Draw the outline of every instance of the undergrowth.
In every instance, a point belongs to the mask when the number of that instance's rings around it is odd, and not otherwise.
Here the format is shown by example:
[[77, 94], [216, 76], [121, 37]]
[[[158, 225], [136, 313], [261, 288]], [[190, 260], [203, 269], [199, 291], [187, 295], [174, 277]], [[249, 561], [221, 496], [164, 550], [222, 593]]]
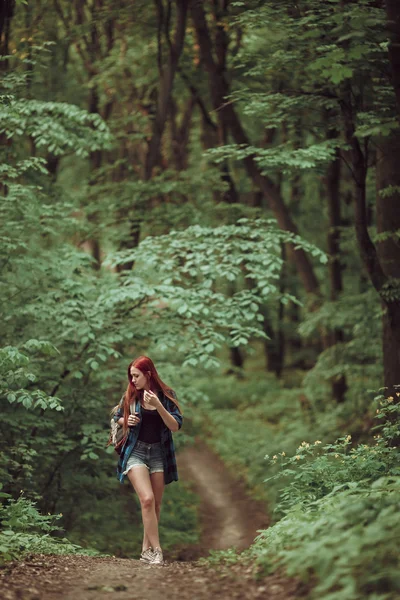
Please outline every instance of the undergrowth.
[[85, 549], [61, 536], [62, 531], [56, 523], [57, 520], [61, 519], [62, 515], [43, 515], [38, 512], [35, 503], [21, 495], [17, 500], [7, 499], [4, 505], [0, 506], [0, 564], [13, 560], [20, 560], [32, 553], [51, 554], [81, 554], [93, 556], [101, 554], [94, 549]]
[[222, 563], [230, 564], [236, 560], [251, 562], [257, 573], [269, 574], [283, 567], [288, 575], [297, 577], [313, 586], [310, 598], [317, 600], [395, 600], [400, 594], [400, 559], [398, 549], [400, 534], [400, 453], [397, 444], [400, 437], [400, 406], [394, 403], [394, 398], [380, 395], [375, 399], [377, 424], [372, 429], [368, 443], [353, 444], [350, 434], [343, 435], [331, 443], [324, 443], [320, 440], [304, 441], [292, 452], [281, 450], [266, 459], [266, 469], [271, 474], [263, 481], [269, 485], [273, 482], [281, 486], [275, 512], [279, 519], [274, 525], [259, 534], [252, 546], [239, 556], [233, 549], [212, 554], [209, 559], [210, 564]]

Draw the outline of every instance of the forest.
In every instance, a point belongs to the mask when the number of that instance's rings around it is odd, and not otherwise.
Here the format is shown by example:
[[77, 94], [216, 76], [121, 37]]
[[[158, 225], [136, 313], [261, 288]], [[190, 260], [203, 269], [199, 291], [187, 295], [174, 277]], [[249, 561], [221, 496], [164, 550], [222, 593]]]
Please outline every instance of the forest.
[[[271, 523], [243, 553], [231, 548], [209, 554], [208, 565], [251, 565], [255, 576], [278, 573], [302, 581], [311, 600], [396, 600], [400, 588], [400, 2], [388, 0], [3, 0], [0, 9], [0, 339], [0, 567], [36, 554], [133, 557], [141, 545], [139, 504], [128, 486], [117, 483], [115, 450], [107, 444], [111, 411], [126, 389], [128, 364], [139, 355], [151, 356], [183, 407], [184, 428], [174, 437], [178, 453], [205, 443], [245, 485], [250, 495], [263, 503]], [[172, 560], [199, 541], [199, 499], [188, 482], [181, 481], [166, 489], [160, 532]]]

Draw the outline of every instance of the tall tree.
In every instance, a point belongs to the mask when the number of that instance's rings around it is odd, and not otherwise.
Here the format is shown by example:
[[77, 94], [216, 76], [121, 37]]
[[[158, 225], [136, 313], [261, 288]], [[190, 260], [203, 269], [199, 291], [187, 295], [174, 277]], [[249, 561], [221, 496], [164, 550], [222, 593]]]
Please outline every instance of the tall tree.
[[[400, 180], [397, 167], [400, 156], [400, 137], [397, 130], [387, 129], [377, 136], [376, 200], [376, 217], [378, 232], [380, 236], [377, 245], [373, 242], [368, 227], [367, 188], [367, 178], [370, 154], [369, 138], [365, 136], [360, 138], [357, 128], [360, 113], [364, 112], [366, 102], [371, 102], [366, 97], [365, 87], [354, 77], [347, 77], [340, 88], [340, 103], [346, 140], [350, 148], [351, 170], [354, 186], [354, 219], [356, 235], [361, 258], [370, 280], [381, 300], [383, 311], [383, 329], [382, 340], [384, 371], [384, 382], [390, 396], [394, 394], [394, 386], [398, 384], [400, 369], [400, 272], [399, 268], [400, 256], [396, 233], [400, 228]], [[398, 74], [397, 49], [393, 49], [400, 37], [400, 22], [397, 9], [388, 2], [389, 31], [392, 41], [392, 49], [389, 55], [392, 65], [392, 76], [393, 88], [396, 96]], [[344, 48], [349, 51], [348, 44]], [[375, 93], [380, 94], [379, 88]], [[351, 10], [351, 6], [345, 9]]]
[[[327, 169], [325, 190], [328, 207], [328, 221], [329, 227], [327, 237], [327, 246], [329, 257], [329, 265], [328, 263], [330, 286], [330, 299], [335, 302], [343, 291], [343, 285], [340, 242], [340, 229], [342, 225], [341, 210], [341, 192], [340, 187], [342, 168], [342, 162], [339, 149], [337, 147], [334, 159], [330, 164]], [[347, 387], [346, 378], [343, 374], [336, 377], [332, 383], [332, 390], [334, 398], [339, 402], [344, 402]], [[338, 328], [334, 328], [330, 335], [330, 345], [343, 342], [344, 338], [344, 331]], [[328, 129], [328, 138], [336, 139], [339, 138], [339, 132], [335, 129]]]
[[[220, 124], [220, 128], [229, 130], [234, 140], [238, 144], [250, 145], [249, 139], [242, 125], [238, 115], [232, 103], [226, 100], [229, 93], [229, 85], [225, 71], [225, 61], [219, 63], [214, 59], [213, 51], [217, 57], [226, 44], [225, 34], [222, 35], [219, 28], [217, 37], [218, 45], [214, 44], [210, 34], [203, 3], [201, 0], [192, 0], [191, 14], [195, 29], [200, 50], [202, 62], [208, 74], [211, 100], [214, 108], [217, 113]], [[261, 173], [252, 156], [246, 156], [243, 161], [249, 175], [256, 185], [263, 193], [281, 228], [297, 234], [297, 228], [293, 221], [285, 203], [274, 182], [269, 178]], [[319, 295], [319, 284], [308, 256], [301, 250], [289, 253], [295, 263], [300, 277], [308, 294]], [[229, 2], [224, 2], [224, 10], [228, 7]]]

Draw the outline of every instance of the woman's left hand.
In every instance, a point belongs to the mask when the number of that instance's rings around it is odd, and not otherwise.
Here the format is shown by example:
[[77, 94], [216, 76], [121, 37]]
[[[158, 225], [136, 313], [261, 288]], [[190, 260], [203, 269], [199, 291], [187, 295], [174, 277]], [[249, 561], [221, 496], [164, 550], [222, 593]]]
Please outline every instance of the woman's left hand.
[[154, 408], [157, 408], [160, 403], [160, 401], [158, 397], [154, 392], [145, 390], [144, 393], [144, 400], [145, 404], [150, 406]]

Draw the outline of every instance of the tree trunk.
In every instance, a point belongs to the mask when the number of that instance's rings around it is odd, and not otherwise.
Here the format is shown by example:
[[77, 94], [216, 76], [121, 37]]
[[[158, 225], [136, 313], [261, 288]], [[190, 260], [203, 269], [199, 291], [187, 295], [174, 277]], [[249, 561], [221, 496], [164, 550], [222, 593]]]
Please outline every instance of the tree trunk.
[[385, 0], [387, 19], [387, 27], [390, 39], [389, 50], [389, 59], [391, 64], [392, 76], [392, 84], [395, 92], [397, 104], [398, 113], [400, 117], [400, 4], [399, 0]]
[[[88, 25], [89, 35], [80, 37], [80, 41], [76, 41], [75, 46], [89, 79], [93, 76], [98, 75], [98, 68], [95, 63], [100, 59], [109, 57], [115, 43], [114, 34], [114, 21], [111, 17], [103, 23], [101, 5], [94, 1], [86, 13], [84, 3], [75, 3], [72, 12], [65, 11], [65, 6], [56, 0], [54, 0], [56, 10], [66, 31], [68, 38], [74, 39], [73, 27], [83, 28]], [[98, 84], [94, 83], [90, 88], [88, 100], [88, 111], [93, 114], [100, 114], [105, 121], [109, 119], [113, 104], [112, 100], [105, 105], [102, 115], [100, 108]], [[87, 243], [94, 260], [93, 264], [95, 269], [99, 270], [101, 266], [101, 252], [100, 241], [96, 233]], [[90, 164], [92, 173], [102, 165], [103, 152], [98, 150], [90, 153]], [[88, 220], [96, 226], [98, 220], [97, 211], [88, 216]], [[55, 172], [59, 163], [53, 162], [49, 157], [49, 165]], [[92, 180], [89, 185], [95, 185]], [[104, 38], [106, 44], [102, 44]], [[102, 23], [103, 29], [100, 29]]]
[[[15, 4], [15, 0], [3, 0], [0, 7], [0, 56], [7, 56], [9, 53], [9, 45], [11, 22], [14, 14]], [[0, 65], [0, 70], [7, 71], [8, 66], [6, 61], [1, 67]]]
[[[377, 189], [376, 212], [378, 234], [385, 234], [383, 238], [376, 244], [380, 263], [388, 281], [387, 294], [383, 293], [383, 345], [384, 367], [384, 384], [389, 388], [388, 393], [394, 396], [394, 386], [400, 383], [400, 246], [399, 242], [400, 218], [400, 172], [399, 168], [400, 160], [400, 135], [396, 132], [390, 136], [380, 139], [378, 146], [377, 167]], [[393, 186], [389, 194], [381, 193], [389, 186]]]
[[340, 262], [340, 228], [342, 224], [341, 219], [340, 190], [341, 165], [339, 152], [337, 151], [334, 161], [329, 165], [326, 178], [326, 191], [328, 206], [328, 212], [329, 226], [327, 240], [328, 253], [330, 258], [329, 265], [330, 293], [331, 300], [335, 301], [343, 290], [342, 273], [342, 268]]
[[[328, 204], [328, 212], [329, 224], [327, 244], [330, 261], [328, 265], [330, 284], [330, 297], [332, 301], [335, 301], [343, 290], [342, 273], [342, 268], [340, 262], [340, 229], [341, 223], [340, 188], [341, 166], [340, 154], [337, 149], [335, 158], [331, 163], [328, 168], [326, 179], [326, 192]], [[347, 389], [346, 376], [340, 375], [331, 382], [332, 392], [333, 398], [339, 403], [344, 402]], [[329, 336], [330, 345], [332, 346], [343, 341], [344, 335], [342, 329], [334, 329]], [[337, 137], [336, 132], [333, 132], [332, 137]]]
[[242, 378], [243, 376], [240, 371], [243, 367], [244, 361], [241, 351], [238, 347], [229, 347], [230, 354], [230, 358], [233, 369], [228, 369], [228, 373], [233, 372], [238, 378]]
[[177, 114], [178, 112], [176, 104], [171, 97], [170, 108], [171, 144], [171, 150], [174, 168], [178, 171], [185, 171], [188, 167], [188, 146], [191, 122], [192, 122], [193, 111], [196, 103], [194, 97], [191, 95], [185, 106], [180, 124], [177, 123]]
[[[11, 26], [11, 22], [14, 15], [15, 4], [15, 0], [4, 0], [0, 7], [0, 57], [9, 56], [9, 43]], [[12, 139], [7, 137], [5, 133], [0, 133], [0, 145], [2, 149], [2, 160], [7, 163], [9, 159], [8, 150], [11, 147]], [[0, 60], [0, 73], [7, 73], [9, 65], [8, 59]], [[7, 187], [4, 183], [0, 183], [0, 195], [7, 195]]]
[[268, 336], [269, 339], [264, 340], [264, 348], [266, 360], [266, 365], [267, 371], [275, 374], [278, 379], [281, 376], [283, 369], [285, 350], [285, 340], [283, 330], [284, 306], [282, 302], [279, 302], [278, 309], [278, 320], [276, 330], [272, 327], [267, 308], [265, 305], [261, 306], [260, 311], [264, 319], [262, 324], [264, 333]]
[[[343, 96], [342, 111], [344, 119], [346, 139], [351, 149], [352, 174], [355, 186], [354, 201], [356, 234], [361, 257], [370, 279], [381, 299], [384, 313], [382, 344], [383, 349], [384, 383], [389, 395], [393, 395], [395, 385], [399, 383], [400, 375], [400, 326], [399, 289], [400, 281], [398, 274], [399, 262], [395, 260], [399, 253], [394, 240], [389, 238], [376, 247], [372, 241], [367, 228], [368, 218], [366, 204], [366, 186], [367, 162], [359, 141], [355, 136], [354, 111], [351, 101], [352, 91], [348, 89]], [[389, 137], [382, 138], [379, 145], [377, 171], [377, 216], [378, 232], [394, 232], [400, 228], [399, 195], [397, 191], [385, 198], [380, 192], [388, 186], [395, 186], [399, 184], [400, 136], [396, 133]]]
[[[88, 240], [93, 260], [93, 266], [95, 270], [100, 270], [101, 266], [101, 250], [99, 237], [96, 234], [91, 236], [90, 240]], [[97, 91], [97, 87], [96, 85], [90, 89], [89, 108], [89, 112], [93, 114], [99, 114], [99, 100]], [[98, 169], [99, 169], [102, 163], [102, 151], [98, 150], [91, 153], [90, 155], [91, 175]], [[88, 215], [88, 221], [97, 228], [98, 218], [97, 211]], [[94, 185], [93, 180], [91, 180], [89, 185]]]
[[[149, 142], [143, 169], [143, 179], [147, 181], [151, 179], [154, 167], [160, 162], [160, 153], [162, 138], [171, 108], [171, 102], [174, 79], [178, 70], [179, 60], [183, 49], [186, 29], [187, 13], [190, 0], [176, 0], [176, 25], [174, 41], [170, 40], [170, 9], [164, 14], [164, 6], [162, 0], [156, 0], [158, 27], [158, 57], [159, 79], [157, 99], [151, 137]], [[121, 244], [121, 249], [133, 249], [139, 245], [142, 219], [140, 217], [129, 222], [130, 238]], [[162, 34], [164, 30], [166, 37], [167, 59], [164, 65], [162, 60], [163, 53]], [[129, 261], [120, 266], [118, 270], [132, 270], [135, 261]]]
[[[179, 59], [183, 49], [189, 0], [176, 0], [177, 16], [175, 38], [173, 42], [169, 39], [169, 16], [164, 14], [164, 12], [162, 0], [156, 0], [156, 4], [158, 11], [159, 43], [159, 68], [160, 74], [156, 113], [154, 118], [152, 135], [149, 143], [144, 170], [144, 179], [149, 180], [152, 175], [153, 168], [157, 164], [162, 137], [165, 127], [169, 111], [174, 79], [178, 68]], [[165, 65], [161, 64], [162, 45], [161, 42], [161, 31], [162, 27], [166, 30], [168, 51], [167, 61]]]

